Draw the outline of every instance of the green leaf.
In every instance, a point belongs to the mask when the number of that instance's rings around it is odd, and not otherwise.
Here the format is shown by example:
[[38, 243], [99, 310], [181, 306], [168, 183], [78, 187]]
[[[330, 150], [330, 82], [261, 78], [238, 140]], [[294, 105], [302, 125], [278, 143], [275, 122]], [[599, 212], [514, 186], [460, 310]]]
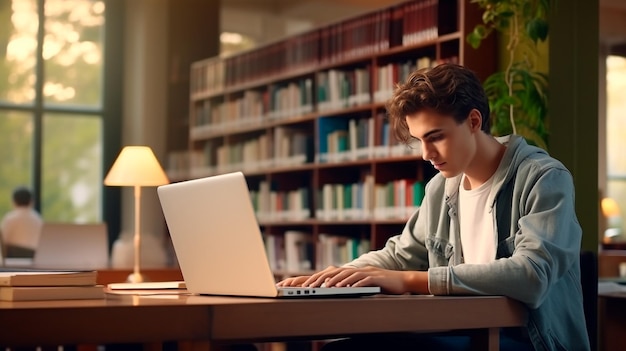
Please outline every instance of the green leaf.
[[492, 22], [496, 16], [492, 11], [487, 10], [483, 13], [482, 17], [483, 23], [487, 24], [488, 23]]
[[509, 28], [510, 24], [510, 22], [508, 18], [498, 18], [496, 27], [500, 29], [501, 30], [508, 28]]
[[479, 47], [482, 40], [488, 36], [491, 32], [491, 28], [489, 28], [483, 25], [477, 25], [472, 32], [467, 35], [466, 40], [471, 46], [475, 49]]
[[475, 49], [479, 48], [482, 38], [476, 35], [475, 32], [471, 32], [466, 36], [466, 40], [470, 46]]
[[506, 10], [501, 12], [500, 11], [499, 16], [506, 18], [509, 18], [514, 16], [515, 14], [515, 12], [510, 10]]
[[544, 19], [537, 18], [529, 20], [526, 26], [526, 32], [528, 36], [535, 44], [539, 41], [545, 41], [548, 35], [548, 23]]
[[[512, 112], [516, 132], [529, 140], [533, 144], [545, 148], [547, 144], [548, 130], [548, 78], [546, 74], [532, 71], [532, 67], [525, 58], [521, 59], [513, 58], [512, 69], [506, 72], [496, 72], [487, 78], [482, 84], [489, 101], [491, 127], [493, 135], [504, 135], [512, 132], [511, 117]], [[525, 48], [530, 50], [530, 54], [536, 54], [536, 45], [528, 44], [546, 40], [548, 36], [548, 27], [547, 16], [550, 10], [551, 0], [469, 0], [475, 3], [483, 10], [482, 17], [485, 24], [482, 28], [473, 30], [474, 36], [473, 40], [477, 43], [489, 35], [494, 30], [504, 33], [508, 33], [514, 23], [520, 23], [522, 30], [519, 34], [521, 42], [526, 42]], [[510, 73], [511, 87], [507, 86], [506, 73]]]
[[475, 34], [481, 38], [485, 38], [488, 34], [488, 29], [483, 25], [479, 25], [476, 25], [473, 31]]

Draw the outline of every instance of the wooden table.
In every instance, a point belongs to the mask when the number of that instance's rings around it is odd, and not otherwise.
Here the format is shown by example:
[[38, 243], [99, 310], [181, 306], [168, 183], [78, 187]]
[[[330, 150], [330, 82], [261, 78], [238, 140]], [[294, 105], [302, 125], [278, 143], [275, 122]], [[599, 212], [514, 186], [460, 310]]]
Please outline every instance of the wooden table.
[[296, 338], [311, 340], [367, 333], [469, 329], [475, 331], [476, 350], [497, 350], [499, 345], [499, 327], [524, 325], [526, 313], [521, 304], [505, 297], [492, 296], [474, 297], [396, 296], [384, 295], [356, 298], [283, 299], [194, 296], [168, 296], [159, 297], [137, 296], [110, 296], [102, 300], [91, 300], [20, 302], [0, 302], [0, 345], [17, 346], [85, 344], [143, 343], [157, 350], [165, 341], [179, 341], [179, 350], [214, 350], [227, 343], [277, 341]]
[[626, 333], [626, 292], [609, 292], [607, 293], [599, 293], [598, 297], [599, 315], [599, 341], [600, 345], [599, 349], [602, 351], [620, 351], [624, 350], [624, 336]]

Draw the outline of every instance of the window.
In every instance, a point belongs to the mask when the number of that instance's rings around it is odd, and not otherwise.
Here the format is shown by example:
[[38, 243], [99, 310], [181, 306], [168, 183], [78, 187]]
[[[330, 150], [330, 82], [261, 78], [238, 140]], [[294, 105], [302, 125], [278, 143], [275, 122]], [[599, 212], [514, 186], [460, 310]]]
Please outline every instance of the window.
[[0, 0], [0, 76], [9, 78], [0, 80], [0, 191], [0, 215], [11, 208], [11, 191], [18, 185], [29, 185], [35, 192], [35, 205], [45, 220], [81, 223], [103, 221], [103, 192], [102, 177], [105, 123], [107, 123], [104, 104], [105, 15], [107, 11], [106, 0]]
[[606, 196], [614, 200], [620, 212], [619, 216], [620, 220], [616, 223], [609, 223], [609, 227], [615, 225], [620, 227], [621, 232], [624, 232], [623, 221], [621, 220], [626, 214], [626, 159], [623, 154], [626, 149], [626, 140], [623, 135], [626, 135], [626, 57], [608, 55], [606, 63], [606, 93], [607, 97], [606, 130], [606, 155], [607, 173]]

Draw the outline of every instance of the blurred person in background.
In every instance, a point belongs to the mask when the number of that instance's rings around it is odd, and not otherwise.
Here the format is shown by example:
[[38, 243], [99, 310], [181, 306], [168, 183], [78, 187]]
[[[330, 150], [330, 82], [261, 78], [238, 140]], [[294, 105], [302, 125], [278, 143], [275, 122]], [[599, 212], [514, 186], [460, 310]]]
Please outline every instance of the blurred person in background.
[[21, 186], [14, 189], [12, 199], [14, 208], [4, 215], [0, 224], [1, 242], [3, 243], [4, 257], [9, 258], [32, 258], [37, 247], [43, 223], [41, 216], [33, 207], [33, 196], [31, 191], [27, 187]]

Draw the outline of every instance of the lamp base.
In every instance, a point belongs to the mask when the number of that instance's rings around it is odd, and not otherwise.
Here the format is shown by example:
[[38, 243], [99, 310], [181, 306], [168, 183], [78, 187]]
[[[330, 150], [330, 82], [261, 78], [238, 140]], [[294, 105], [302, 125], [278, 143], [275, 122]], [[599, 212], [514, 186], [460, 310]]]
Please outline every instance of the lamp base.
[[138, 283], [147, 282], [148, 280], [146, 276], [141, 274], [142, 273], [132, 273], [128, 276], [127, 281], [127, 282], [132, 283]]

